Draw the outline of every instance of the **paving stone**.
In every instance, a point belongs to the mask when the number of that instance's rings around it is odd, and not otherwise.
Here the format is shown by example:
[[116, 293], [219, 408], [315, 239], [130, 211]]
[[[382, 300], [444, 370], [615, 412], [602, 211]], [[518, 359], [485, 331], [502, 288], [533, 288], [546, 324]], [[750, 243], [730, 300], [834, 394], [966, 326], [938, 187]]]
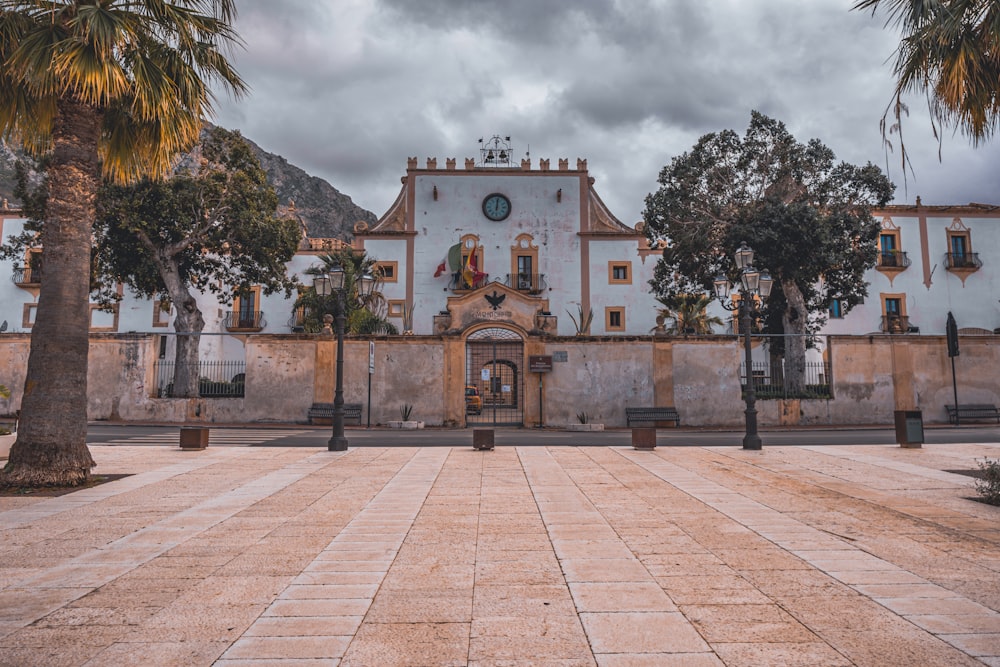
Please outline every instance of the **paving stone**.
[[335, 455], [304, 448], [219, 448], [196, 460], [170, 446], [94, 447], [101, 469], [134, 473], [125, 480], [56, 498], [0, 501], [0, 664], [53, 666], [158, 664], [191, 666], [384, 664], [483, 665], [702, 665], [1000, 665], [1000, 535], [992, 508], [968, 501], [968, 480], [942, 471], [970, 467], [1000, 445], [951, 445], [946, 449], [901, 450], [897, 447], [771, 447], [752, 453], [733, 448], [662, 448], [653, 453], [624, 448], [502, 447], [484, 457], [462, 448], [362, 448]]

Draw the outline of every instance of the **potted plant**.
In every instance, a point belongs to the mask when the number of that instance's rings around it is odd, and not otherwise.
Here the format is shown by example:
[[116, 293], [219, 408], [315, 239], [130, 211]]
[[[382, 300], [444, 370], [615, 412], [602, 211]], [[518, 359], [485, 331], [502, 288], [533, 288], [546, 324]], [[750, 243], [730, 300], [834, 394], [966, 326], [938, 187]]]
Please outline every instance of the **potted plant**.
[[568, 430], [573, 431], [604, 431], [604, 423], [590, 423], [590, 416], [584, 411], [582, 411], [577, 414], [578, 423], [573, 423], [568, 425]]
[[413, 407], [411, 404], [402, 404], [400, 408], [401, 421], [390, 421], [387, 423], [390, 428], [407, 429], [405, 430], [423, 429], [425, 423], [421, 421], [411, 420], [411, 416]]

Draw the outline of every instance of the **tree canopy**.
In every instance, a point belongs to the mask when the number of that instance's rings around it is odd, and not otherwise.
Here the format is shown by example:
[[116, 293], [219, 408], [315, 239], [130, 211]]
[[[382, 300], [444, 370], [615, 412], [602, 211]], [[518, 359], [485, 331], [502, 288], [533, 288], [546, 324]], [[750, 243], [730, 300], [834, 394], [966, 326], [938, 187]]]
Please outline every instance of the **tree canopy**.
[[[939, 128], [953, 127], [970, 138], [974, 146], [989, 139], [1000, 125], [1000, 3], [995, 0], [859, 0], [852, 8], [856, 10], [871, 10], [873, 15], [883, 9], [887, 15], [886, 24], [900, 27], [902, 34], [893, 70], [897, 78], [893, 101], [882, 120], [883, 135], [902, 132], [902, 117], [908, 111], [902, 97], [907, 93], [922, 92], [927, 96], [935, 136], [941, 139]], [[907, 163], [905, 146], [900, 145], [904, 169]], [[886, 118], [891, 114], [895, 122], [887, 125]]]
[[845, 313], [862, 299], [867, 289], [862, 274], [875, 264], [879, 226], [870, 211], [890, 201], [894, 187], [879, 168], [869, 163], [861, 167], [836, 161], [833, 151], [816, 139], [800, 144], [782, 123], [754, 111], [744, 138], [729, 130], [703, 135], [692, 150], [674, 158], [658, 175], [659, 189], [646, 197], [645, 230], [652, 243], [664, 239], [668, 242], [650, 283], [656, 296], [670, 301], [686, 294], [711, 293], [714, 275], [725, 274], [735, 283], [739, 282], [732, 253], [744, 241], [756, 251], [755, 265], [772, 273], [776, 294], [768, 308], [780, 305], [781, 330], [793, 335], [786, 348], [787, 362], [804, 364], [806, 335], [822, 324], [830, 300], [839, 298]]
[[87, 481], [94, 463], [86, 446], [88, 357], [90, 317], [88, 276], [96, 196], [102, 177], [122, 182], [165, 173], [175, 155], [194, 146], [203, 119], [212, 111], [212, 82], [238, 95], [245, 91], [245, 85], [222, 52], [240, 41], [231, 26], [236, 10], [235, 0], [57, 0], [0, 0], [0, 135], [36, 155], [46, 155], [47, 203], [43, 239], [45, 263], [31, 339], [19, 432], [1, 481], [25, 486], [77, 484]]
[[267, 295], [281, 290], [289, 297], [296, 284], [296, 277], [287, 275], [286, 263], [292, 259], [302, 237], [301, 226], [293, 219], [276, 217], [277, 198], [249, 144], [238, 134], [217, 127], [207, 130], [191, 164], [182, 163], [172, 177], [164, 181], [145, 180], [130, 186], [106, 184], [99, 195], [95, 242], [96, 274], [105, 299], [115, 299], [117, 284], [125, 284], [138, 296], [167, 300], [175, 306], [174, 328], [177, 332], [174, 395], [198, 397], [198, 336], [205, 323], [191, 288], [215, 294], [224, 304], [256, 285]]

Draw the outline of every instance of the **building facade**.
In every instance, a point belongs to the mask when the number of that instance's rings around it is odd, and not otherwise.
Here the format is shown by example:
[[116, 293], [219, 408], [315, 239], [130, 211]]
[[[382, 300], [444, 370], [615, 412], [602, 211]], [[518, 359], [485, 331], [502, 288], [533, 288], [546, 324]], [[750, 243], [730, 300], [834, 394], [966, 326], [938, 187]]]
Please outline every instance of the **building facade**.
[[869, 288], [865, 302], [845, 316], [834, 303], [824, 334], [944, 334], [948, 313], [952, 312], [962, 334], [1000, 334], [1000, 206], [980, 204], [957, 206], [924, 206], [918, 197], [915, 205], [896, 205], [874, 212], [881, 225], [877, 265], [865, 275]]
[[[738, 374], [740, 354], [731, 324], [690, 348], [699, 355], [675, 354], [669, 338], [655, 332], [658, 305], [648, 286], [662, 248], [649, 246], [640, 223], [629, 226], [610, 213], [595, 189], [585, 160], [512, 161], [509, 141], [496, 137], [483, 145], [478, 159], [408, 159], [398, 197], [373, 226], [358, 222], [352, 245], [378, 261], [389, 320], [411, 339], [390, 345], [377, 343], [384, 404], [375, 419], [393, 418], [399, 403], [410, 400], [436, 414], [422, 417], [429, 423], [492, 423], [565, 422], [574, 410], [573, 393], [596, 399], [586, 410], [616, 423], [627, 405], [687, 405], [687, 415], [703, 415], [686, 423], [727, 423], [739, 419], [738, 399], [729, 416], [717, 408], [704, 412], [698, 387], [716, 389], [723, 370], [699, 357], [712, 348], [712, 360], [731, 358]], [[995, 348], [1000, 327], [1000, 207], [991, 205], [925, 206], [918, 199], [915, 205], [889, 206], [874, 213], [881, 225], [878, 264], [864, 276], [869, 286], [865, 302], [846, 314], [834, 301], [823, 336], [864, 336], [866, 341], [943, 336], [949, 311], [963, 336], [983, 336], [977, 345]], [[244, 365], [221, 379], [244, 378], [248, 385], [302, 376], [302, 364], [313, 364], [307, 385], [298, 389], [280, 419], [300, 420], [311, 403], [333, 400], [329, 374], [331, 348], [303, 333], [291, 299], [253, 289], [224, 304], [208, 292], [197, 297], [207, 324], [199, 346], [205, 362], [237, 361]], [[32, 325], [44, 266], [44, 255], [31, 250], [20, 262], [0, 265], [0, 317], [12, 351], [0, 382], [16, 390], [7, 407], [16, 409], [24, 372], [21, 351]], [[168, 362], [173, 354], [172, 313], [156, 302], [126, 293], [111, 313], [91, 304], [91, 330], [98, 338], [138, 332], [154, 342], [154, 360]], [[287, 269], [309, 287], [305, 270], [320, 264], [319, 256], [346, 246], [340, 239], [306, 239]], [[888, 410], [921, 405], [930, 394], [910, 396], [895, 359], [892, 365], [893, 399], [880, 402], [880, 419]], [[532, 369], [532, 356], [549, 357], [552, 394], [561, 396], [558, 409], [541, 407], [542, 377]], [[193, 418], [190, 405], [166, 407], [133, 399], [129, 419], [143, 411], [166, 418]], [[161, 398], [167, 378], [137, 370], [129, 393]], [[5, 205], [0, 210], [0, 239], [20, 232], [25, 222], [21, 212]], [[386, 365], [401, 362], [387, 348], [416, 355], [402, 376], [384, 375]], [[843, 382], [854, 361], [847, 356], [826, 375], [829, 383]], [[480, 395], [484, 415], [467, 413], [463, 399], [468, 390]], [[998, 393], [978, 379], [972, 390], [980, 401], [994, 402]], [[829, 402], [812, 417], [809, 408], [800, 412], [815, 424], [834, 417]], [[440, 402], [423, 403], [420, 387], [436, 387], [444, 393]], [[827, 338], [813, 354], [829, 364], [833, 358]], [[279, 351], [284, 339], [297, 356], [288, 362]], [[351, 388], [353, 400], [363, 399], [363, 380]], [[214, 411], [232, 416], [250, 403]], [[714, 303], [711, 314], [728, 319], [732, 315]], [[847, 378], [851, 392], [863, 394], [862, 384]], [[766, 358], [766, 350], [756, 341], [755, 358]], [[260, 396], [274, 395], [261, 384], [255, 390]], [[126, 414], [104, 406], [100, 414]], [[912, 362], [912, 373], [920, 374], [920, 361]], [[200, 406], [197, 415], [214, 413]], [[254, 355], [268, 349], [266, 360]]]
[[[646, 335], [655, 327], [656, 302], [648, 290], [659, 251], [649, 246], [639, 228], [624, 225], [606, 207], [596, 191], [585, 160], [578, 159], [572, 169], [568, 159], [561, 159], [554, 165], [544, 159], [535, 167], [528, 158], [515, 165], [509, 158], [510, 144], [496, 137], [481, 149], [480, 160], [466, 159], [461, 169], [451, 157], [442, 164], [432, 157], [423, 164], [410, 157], [400, 193], [388, 211], [370, 228], [362, 222], [355, 229], [355, 245], [381, 261], [385, 282], [382, 290], [389, 302], [389, 315], [415, 334], [438, 334], [456, 330], [458, 322], [452, 306], [470, 293], [481, 292], [481, 299], [501, 285], [521, 296], [523, 301], [534, 305], [538, 320], [530, 329], [556, 335]], [[477, 313], [483, 323], [503, 321], [504, 308], [485, 300]], [[476, 316], [463, 323], [471, 326]]]

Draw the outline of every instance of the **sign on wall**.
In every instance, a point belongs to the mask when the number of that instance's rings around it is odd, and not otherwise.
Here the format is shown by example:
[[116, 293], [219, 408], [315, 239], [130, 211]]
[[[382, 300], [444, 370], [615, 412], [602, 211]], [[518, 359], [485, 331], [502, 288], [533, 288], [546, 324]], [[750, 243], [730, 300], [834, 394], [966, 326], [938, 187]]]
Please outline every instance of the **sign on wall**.
[[553, 356], [549, 355], [529, 355], [529, 372], [535, 372], [539, 373], [552, 371]]

